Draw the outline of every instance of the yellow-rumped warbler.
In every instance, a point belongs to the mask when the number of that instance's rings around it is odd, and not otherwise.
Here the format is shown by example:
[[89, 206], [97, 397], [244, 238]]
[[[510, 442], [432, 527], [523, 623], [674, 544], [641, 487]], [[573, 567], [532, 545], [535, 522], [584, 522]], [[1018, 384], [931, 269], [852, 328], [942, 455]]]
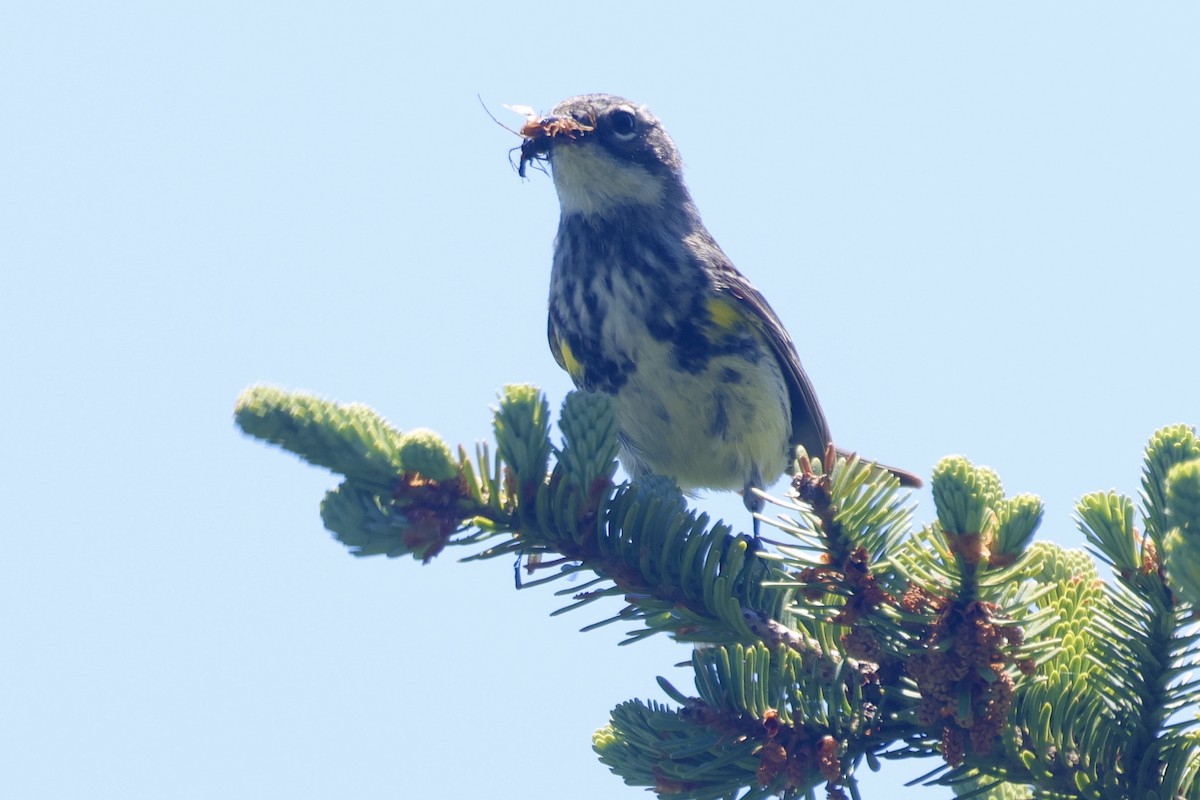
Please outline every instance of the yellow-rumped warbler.
[[[764, 502], [750, 490], [768, 486], [790, 467], [796, 443], [811, 455], [822, 458], [831, 439], [826, 420], [791, 339], [767, 301], [733, 265], [707, 231], [685, 185], [680, 156], [663, 126], [646, 108], [612, 95], [588, 94], [564, 100], [545, 118], [530, 115], [522, 131], [520, 173], [531, 159], [548, 159], [561, 207], [549, 292], [549, 342], [555, 358], [579, 388], [613, 396], [623, 465], [634, 478], [653, 473], [673, 478], [682, 489], [741, 490], [748, 510], [761, 511]], [[915, 476], [892, 469], [906, 485], [921, 485]]]

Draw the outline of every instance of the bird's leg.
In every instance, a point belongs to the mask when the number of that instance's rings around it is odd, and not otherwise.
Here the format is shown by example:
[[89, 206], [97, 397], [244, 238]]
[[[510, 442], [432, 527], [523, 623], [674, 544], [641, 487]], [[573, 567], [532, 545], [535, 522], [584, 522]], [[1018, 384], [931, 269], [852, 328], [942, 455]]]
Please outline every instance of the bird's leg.
[[761, 512], [765, 506], [765, 500], [753, 490], [763, 488], [763, 482], [759, 468], [755, 466], [745, 484], [742, 493], [744, 505], [751, 512], [753, 520], [753, 533], [756, 544], [760, 539], [760, 520], [754, 515]]

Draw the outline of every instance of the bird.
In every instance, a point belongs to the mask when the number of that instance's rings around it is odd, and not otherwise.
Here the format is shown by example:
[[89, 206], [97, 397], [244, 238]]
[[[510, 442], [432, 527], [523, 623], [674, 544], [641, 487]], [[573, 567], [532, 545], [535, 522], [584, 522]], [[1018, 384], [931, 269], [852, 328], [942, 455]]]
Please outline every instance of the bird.
[[[802, 366], [795, 343], [761, 292], [737, 269], [706, 228], [684, 180], [682, 159], [666, 129], [647, 107], [610, 94], [583, 94], [563, 100], [545, 117], [526, 107], [518, 170], [523, 178], [530, 163], [549, 168], [561, 212], [553, 248], [548, 304], [548, 336], [551, 352], [578, 389], [607, 394], [613, 399], [621, 464], [634, 480], [650, 475], [666, 476], [687, 492], [703, 489], [740, 491], [757, 530], [764, 501], [759, 493], [791, 469], [797, 444], [811, 456], [823, 457], [833, 438], [812, 383]], [[881, 465], [907, 486], [920, 486], [920, 479], [905, 471]]]

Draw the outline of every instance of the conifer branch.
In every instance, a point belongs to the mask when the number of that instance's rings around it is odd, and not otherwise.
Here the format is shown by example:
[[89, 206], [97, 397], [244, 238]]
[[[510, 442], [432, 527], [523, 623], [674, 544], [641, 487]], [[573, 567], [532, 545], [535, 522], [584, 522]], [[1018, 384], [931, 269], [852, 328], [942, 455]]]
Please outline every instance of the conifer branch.
[[[936, 520], [914, 531], [911, 510], [894, 477], [829, 449], [820, 461], [800, 457], [790, 500], [778, 500], [772, 543], [750, 537], [689, 508], [679, 489], [661, 478], [616, 484], [617, 434], [611, 405], [604, 397], [572, 392], [559, 415], [562, 443], [552, 443], [549, 404], [533, 386], [505, 388], [494, 414], [494, 443], [455, 453], [430, 430], [401, 432], [369, 409], [267, 387], [251, 388], [239, 398], [234, 417], [242, 430], [343, 476], [321, 503], [322, 520], [352, 554], [432, 559], [448, 547], [467, 547], [465, 560], [512, 557], [524, 564], [526, 587], [583, 575], [585, 580], [559, 592], [571, 611], [616, 596], [625, 606], [584, 629], [614, 622], [632, 624], [627, 643], [662, 632], [692, 647], [693, 691], [659, 683], [675, 706], [632, 701], [618, 705], [592, 742], [601, 760], [630, 784], [688, 798], [802, 797], [823, 786], [828, 798], [858, 797], [856, 772], [885, 758], [935, 757], [942, 763], [926, 780], [953, 787], [959, 797], [1200, 797], [1200, 735], [1194, 722], [1200, 702], [1200, 637], [1194, 612], [1200, 589], [1200, 440], [1187, 426], [1164, 428], [1152, 437], [1145, 456], [1139, 533], [1134, 501], [1112, 493], [1087, 495], [1076, 511], [1093, 556], [1032, 540], [1044, 513], [1034, 495], [1005, 496], [998, 475], [958, 457], [942, 460], [932, 475]], [[1103, 581], [1097, 560], [1114, 574]]]

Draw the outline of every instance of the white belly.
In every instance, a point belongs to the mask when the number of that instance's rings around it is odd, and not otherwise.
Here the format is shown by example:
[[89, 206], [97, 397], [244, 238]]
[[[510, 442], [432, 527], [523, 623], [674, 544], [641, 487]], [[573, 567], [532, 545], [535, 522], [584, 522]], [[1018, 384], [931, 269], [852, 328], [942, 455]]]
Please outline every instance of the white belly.
[[773, 355], [765, 352], [756, 365], [734, 355], [713, 358], [704, 371], [694, 374], [679, 369], [672, 361], [670, 344], [649, 340], [636, 357], [637, 369], [616, 396], [616, 410], [622, 438], [622, 458], [627, 470], [635, 475], [650, 472], [674, 478], [682, 488], [742, 489], [756, 472], [768, 486], [786, 469], [790, 422], [785, 383]]

